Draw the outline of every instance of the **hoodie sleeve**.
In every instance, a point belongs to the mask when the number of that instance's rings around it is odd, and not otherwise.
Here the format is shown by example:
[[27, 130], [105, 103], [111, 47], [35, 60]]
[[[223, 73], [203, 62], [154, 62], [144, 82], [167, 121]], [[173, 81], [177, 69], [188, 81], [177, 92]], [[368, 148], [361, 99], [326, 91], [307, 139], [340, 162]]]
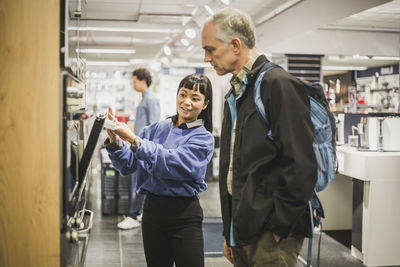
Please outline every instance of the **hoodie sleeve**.
[[126, 175], [130, 174], [136, 171], [137, 167], [137, 161], [135, 155], [130, 148], [130, 145], [125, 142], [121, 142], [123, 143], [121, 148], [117, 150], [113, 150], [108, 147], [107, 148], [108, 153], [113, 165], [121, 174]]
[[155, 143], [146, 139], [142, 139], [140, 145], [137, 149], [135, 154], [139, 165], [150, 174], [163, 179], [180, 180], [194, 180], [203, 179], [205, 174], [205, 168], [211, 159], [213, 153], [214, 143], [214, 137], [208, 132], [200, 132], [190, 137], [186, 143], [174, 149], [168, 149], [163, 147], [163, 145]]

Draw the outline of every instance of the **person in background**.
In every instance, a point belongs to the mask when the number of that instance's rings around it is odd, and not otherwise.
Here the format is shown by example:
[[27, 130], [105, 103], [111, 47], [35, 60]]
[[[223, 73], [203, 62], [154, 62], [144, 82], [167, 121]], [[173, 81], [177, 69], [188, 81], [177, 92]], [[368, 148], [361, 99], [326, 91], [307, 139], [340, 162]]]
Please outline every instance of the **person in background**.
[[[134, 126], [134, 133], [139, 133], [144, 127], [160, 120], [160, 104], [158, 99], [155, 95], [149, 88], [152, 82], [152, 77], [149, 71], [143, 68], [140, 68], [133, 71], [133, 86], [134, 90], [142, 94], [142, 99], [136, 109], [136, 114]], [[140, 226], [141, 217], [145, 195], [138, 193], [134, 194], [136, 187], [136, 174], [132, 174], [131, 191], [131, 198], [129, 210], [129, 214], [122, 221], [117, 224], [118, 228], [125, 230], [135, 228]]]
[[[115, 120], [113, 112], [109, 109], [108, 118], [116, 123], [115, 131], [107, 130], [109, 136], [105, 144], [114, 165], [122, 174], [137, 173], [137, 186], [139, 193], [146, 194], [142, 224], [143, 243], [147, 266], [152, 267], [172, 267], [175, 262], [175, 267], [204, 267], [203, 237], [202, 228], [203, 213], [199, 200], [198, 194], [208, 188], [204, 180], [207, 165], [212, 158], [214, 147], [214, 139], [212, 135], [212, 89], [210, 81], [205, 75], [193, 74], [184, 78], [180, 83], [177, 94], [176, 101], [177, 114], [166, 120], [151, 124], [143, 129], [138, 136], [132, 133], [127, 125], [119, 123]], [[120, 137], [127, 141], [122, 142]]]
[[[218, 75], [233, 74], [231, 81], [231, 90], [226, 94], [220, 146], [220, 172], [219, 177], [221, 206], [223, 221], [224, 249], [226, 258], [236, 266], [296, 266], [297, 258], [303, 243], [304, 236], [311, 236], [311, 223], [308, 202], [312, 194], [317, 179], [317, 166], [312, 144], [313, 130], [307, 93], [301, 82], [282, 69], [275, 68], [264, 75], [261, 85], [261, 96], [270, 125], [266, 126], [257, 112], [253, 94], [256, 77], [263, 65], [268, 61], [266, 57], [258, 53], [255, 47], [255, 27], [250, 17], [237, 9], [227, 8], [216, 13], [205, 24], [202, 30], [202, 46], [205, 51], [204, 60], [213, 66]], [[268, 130], [272, 131], [273, 142], [267, 136]]]

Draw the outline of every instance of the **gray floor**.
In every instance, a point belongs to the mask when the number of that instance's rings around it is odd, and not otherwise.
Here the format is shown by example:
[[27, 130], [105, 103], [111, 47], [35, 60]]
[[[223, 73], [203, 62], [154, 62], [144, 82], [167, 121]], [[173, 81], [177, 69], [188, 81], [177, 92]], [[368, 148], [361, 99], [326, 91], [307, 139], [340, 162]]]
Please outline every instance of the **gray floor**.
[[[90, 238], [86, 259], [86, 267], [146, 267], [140, 228], [129, 230], [118, 230], [117, 223], [123, 218], [120, 216], [103, 216], [101, 213], [101, 197], [100, 193], [101, 186], [99, 165], [97, 159], [93, 159], [93, 177], [90, 187], [90, 194], [88, 208], [94, 211], [93, 227]], [[321, 266], [336, 267], [365, 266], [360, 262], [350, 256], [350, 251], [347, 247], [341, 246], [336, 240], [324, 236], [321, 248]], [[209, 189], [199, 195], [205, 218], [217, 218], [221, 217], [219, 201], [219, 193], [218, 182], [207, 182]], [[229, 267], [233, 266], [223, 257], [205, 257], [205, 267]], [[302, 249], [301, 255], [303, 259], [307, 257], [307, 241], [306, 239]], [[316, 244], [314, 244], [313, 261], [315, 264], [315, 252]], [[304, 267], [300, 259], [296, 267]]]

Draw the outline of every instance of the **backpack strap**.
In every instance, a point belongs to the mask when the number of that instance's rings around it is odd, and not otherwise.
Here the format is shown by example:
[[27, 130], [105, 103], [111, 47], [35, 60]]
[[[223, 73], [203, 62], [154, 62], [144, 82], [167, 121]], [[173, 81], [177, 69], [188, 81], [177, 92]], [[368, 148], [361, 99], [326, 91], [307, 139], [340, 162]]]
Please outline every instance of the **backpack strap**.
[[272, 69], [275, 68], [281, 68], [280, 66], [276, 64], [271, 62], [266, 62], [258, 73], [254, 86], [254, 101], [256, 105], [256, 108], [266, 126], [269, 130], [268, 129], [267, 135], [270, 140], [273, 140], [272, 133], [270, 129], [269, 128], [269, 122], [267, 118], [264, 105], [261, 98], [261, 86], [262, 80], [266, 73]]
[[314, 234], [313, 214], [312, 208], [311, 201], [308, 202], [309, 210], [310, 214], [311, 228], [312, 233], [310, 239], [309, 237], [308, 246], [307, 261], [307, 265], [305, 266], [309, 267], [311, 266], [311, 262], [312, 246], [312, 241]]
[[[311, 228], [312, 234], [310, 238], [309, 238], [307, 258], [307, 267], [311, 267], [312, 244], [312, 242], [314, 235], [314, 226], [320, 226], [319, 241], [318, 240], [317, 258], [316, 267], [320, 267], [320, 250], [322, 234], [322, 225], [321, 218], [325, 218], [324, 213], [321, 202], [320, 201], [317, 195], [315, 189], [314, 192], [311, 198], [308, 203], [309, 207], [311, 224]], [[314, 216], [314, 212], [315, 210], [315, 214]]]

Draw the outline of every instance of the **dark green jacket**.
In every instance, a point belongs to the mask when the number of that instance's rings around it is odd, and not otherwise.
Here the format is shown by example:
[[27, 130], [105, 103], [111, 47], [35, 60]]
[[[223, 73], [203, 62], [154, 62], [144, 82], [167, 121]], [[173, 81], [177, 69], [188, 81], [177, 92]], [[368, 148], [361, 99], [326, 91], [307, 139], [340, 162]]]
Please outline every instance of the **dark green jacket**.
[[[308, 201], [313, 191], [317, 176], [317, 166], [312, 144], [313, 131], [308, 98], [304, 84], [282, 69], [274, 69], [268, 72], [263, 79], [261, 86], [261, 95], [272, 131], [273, 141], [267, 138], [267, 129], [256, 109], [253, 96], [254, 90], [253, 86], [259, 70], [267, 60], [264, 56], [259, 56], [255, 62], [252, 69], [247, 75], [248, 83], [244, 94], [237, 102], [236, 138], [233, 154], [233, 168], [232, 199], [228, 193], [226, 183], [230, 157], [230, 143], [232, 124], [229, 104], [225, 101], [221, 138], [220, 157], [220, 192], [223, 223], [223, 234], [230, 245], [230, 222], [233, 215], [233, 232], [236, 245], [245, 245], [253, 243], [265, 231], [271, 231], [284, 238], [293, 233], [309, 236], [311, 232], [310, 216], [307, 206]], [[233, 92], [232, 88], [226, 98]]]

